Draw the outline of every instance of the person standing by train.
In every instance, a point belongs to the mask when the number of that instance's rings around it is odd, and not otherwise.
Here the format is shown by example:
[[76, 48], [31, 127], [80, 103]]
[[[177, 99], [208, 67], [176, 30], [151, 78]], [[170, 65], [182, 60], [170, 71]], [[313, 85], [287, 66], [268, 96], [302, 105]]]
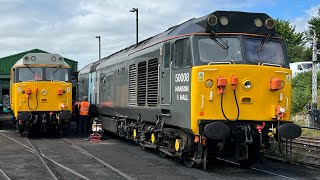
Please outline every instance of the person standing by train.
[[84, 135], [84, 137], [87, 137], [88, 125], [89, 118], [89, 113], [90, 103], [88, 101], [88, 97], [86, 96], [84, 96], [82, 102], [78, 103], [79, 115], [80, 115], [79, 122], [79, 134], [80, 136]]

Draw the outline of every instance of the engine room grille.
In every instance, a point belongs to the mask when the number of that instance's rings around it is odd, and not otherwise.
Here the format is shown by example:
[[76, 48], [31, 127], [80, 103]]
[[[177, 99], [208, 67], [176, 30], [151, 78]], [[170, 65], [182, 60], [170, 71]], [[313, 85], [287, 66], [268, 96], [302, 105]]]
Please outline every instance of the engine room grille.
[[158, 59], [151, 59], [153, 60], [149, 60], [148, 65], [148, 82], [147, 87], [148, 85], [147, 92], [147, 100], [148, 106], [157, 106], [158, 100]]
[[147, 89], [146, 80], [146, 69], [146, 62], [144, 61], [145, 62], [140, 62], [138, 65], [138, 79], [137, 96], [137, 100], [138, 106], [145, 106], [146, 100], [146, 87]]
[[136, 90], [137, 84], [137, 73], [136, 66], [137, 65], [133, 64], [129, 66], [129, 80], [128, 103], [129, 106], [135, 106], [136, 104], [137, 94]]

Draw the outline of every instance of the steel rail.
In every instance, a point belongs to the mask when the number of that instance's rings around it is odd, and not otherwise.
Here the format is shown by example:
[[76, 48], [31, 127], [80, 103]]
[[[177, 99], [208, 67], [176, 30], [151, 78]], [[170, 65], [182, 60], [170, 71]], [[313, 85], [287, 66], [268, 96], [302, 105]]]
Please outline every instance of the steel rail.
[[61, 164], [46, 156], [40, 151], [41, 152], [38, 152], [35, 150], [31, 148], [26, 145], [25, 145], [18, 141], [2, 133], [0, 133], [0, 135], [1, 135], [9, 139], [22, 146], [26, 148], [26, 152], [27, 151], [31, 153], [36, 154], [41, 153], [39, 154], [43, 156], [43, 157], [49, 161], [50, 161], [56, 165], [64, 169], [81, 178], [86, 180], [90, 180], [90, 179], [75, 171]]
[[48, 165], [44, 160], [40, 153], [36, 149], [33, 145], [28, 139], [26, 136], [25, 140], [29, 143], [32, 148], [43, 164], [46, 168], [53, 178], [53, 179], [58, 180], [58, 177], [53, 173], [51, 169]]
[[65, 142], [69, 143], [71, 146], [72, 147], [76, 149], [84, 154], [89, 157], [96, 160], [97, 161], [106, 167], [119, 175], [124, 178], [128, 180], [134, 180], [134, 178], [133, 178], [119, 170], [107, 163], [93, 155], [87, 151], [83, 149], [77, 145], [68, 140], [64, 138], [62, 138]]
[[1, 173], [5, 178], [7, 180], [11, 180], [11, 179], [0, 167], [0, 171]]
[[[251, 167], [250, 169], [262, 172], [268, 174], [276, 176], [287, 179], [296, 180], [296, 179], [289, 177], [279, 174], [272, 172], [271, 172], [264, 170], [254, 167]], [[227, 162], [233, 164], [240, 166], [240, 164], [236, 162], [220, 158], [216, 158], [219, 160]]]

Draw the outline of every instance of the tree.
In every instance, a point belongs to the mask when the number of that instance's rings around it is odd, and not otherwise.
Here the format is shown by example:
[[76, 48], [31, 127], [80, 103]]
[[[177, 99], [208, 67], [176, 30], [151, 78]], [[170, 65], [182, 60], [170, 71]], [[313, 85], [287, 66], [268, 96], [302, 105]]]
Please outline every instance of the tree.
[[320, 8], [318, 8], [318, 16], [313, 17], [308, 21], [309, 27], [308, 35], [310, 39], [312, 38], [314, 30], [316, 32], [318, 40], [319, 38], [320, 40]]
[[[312, 39], [315, 30], [317, 36], [318, 42], [318, 46], [319, 48], [320, 40], [320, 8], [318, 8], [318, 12], [317, 16], [312, 17], [308, 22], [309, 26], [309, 30], [307, 32], [306, 30], [306, 35], [309, 42], [312, 42], [313, 38]], [[307, 57], [308, 55], [311, 61], [312, 58], [312, 44], [308, 50]], [[317, 59], [317, 61], [320, 61], [320, 57], [318, 54]]]
[[304, 33], [299, 33], [295, 32], [295, 28], [294, 26], [290, 26], [290, 21], [276, 19], [276, 34], [277, 34], [283, 38], [288, 48], [288, 58], [290, 62], [295, 62], [302, 61], [306, 60], [307, 56], [306, 52], [305, 54], [306, 48], [303, 46], [306, 42], [304, 37]]

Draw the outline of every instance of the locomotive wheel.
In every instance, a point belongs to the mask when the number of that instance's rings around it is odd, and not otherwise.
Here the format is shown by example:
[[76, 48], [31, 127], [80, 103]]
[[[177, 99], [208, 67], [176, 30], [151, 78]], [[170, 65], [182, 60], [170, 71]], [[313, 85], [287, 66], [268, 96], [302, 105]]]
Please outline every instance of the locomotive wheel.
[[206, 148], [204, 148], [203, 157], [202, 163], [204, 171], [205, 169], [206, 171], [208, 160], [207, 162], [207, 157], [208, 149]]

